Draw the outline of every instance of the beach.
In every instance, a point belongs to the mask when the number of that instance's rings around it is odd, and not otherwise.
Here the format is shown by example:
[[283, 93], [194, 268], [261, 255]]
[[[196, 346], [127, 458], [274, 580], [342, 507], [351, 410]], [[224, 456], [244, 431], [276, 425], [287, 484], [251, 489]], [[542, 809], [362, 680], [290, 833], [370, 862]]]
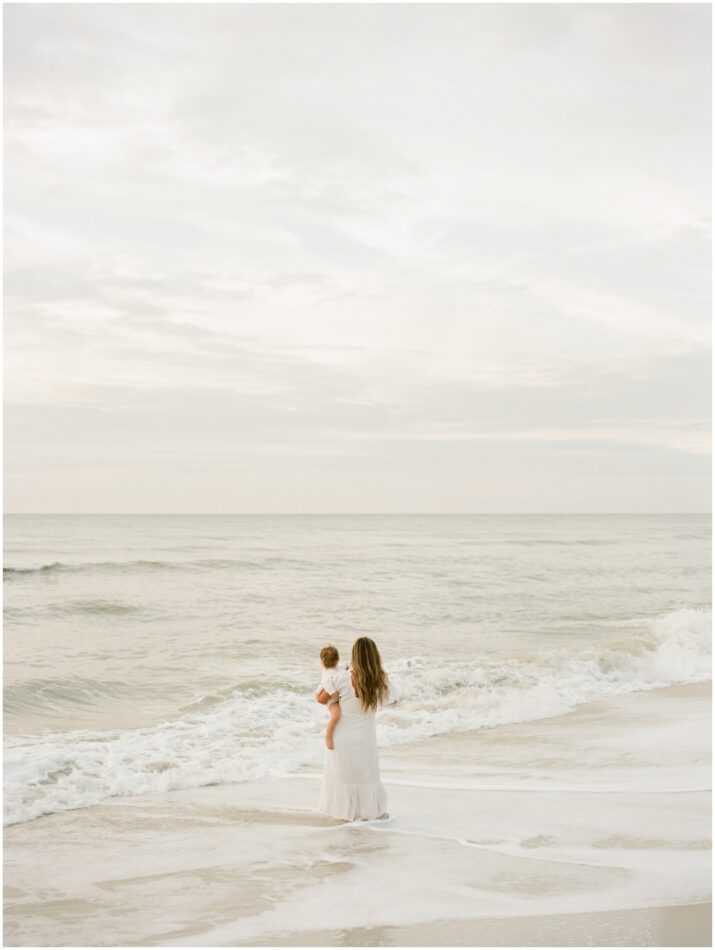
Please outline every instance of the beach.
[[[169, 515], [25, 515], [5, 518], [4, 739], [5, 944], [14, 946], [489, 945], [707, 945], [709, 941], [710, 831], [711, 526], [707, 515], [248, 516]], [[356, 636], [373, 636], [401, 700], [377, 713], [377, 741], [391, 819], [382, 823], [342, 825], [317, 813], [327, 711], [313, 700], [321, 673], [319, 650], [332, 642], [346, 663]]]
[[[711, 7], [702, 4], [312, 3], [14, 3], [4, 9], [7, 222], [3, 556], [3, 729], [4, 947], [525, 946], [712, 946], [712, 552]], [[315, 699], [336, 675], [342, 720]]]
[[587, 705], [559, 716], [437, 736], [381, 750], [382, 775], [388, 789], [390, 821], [344, 824], [317, 814], [318, 769], [252, 781], [117, 798], [10, 826], [5, 831], [5, 945], [92, 945], [213, 946], [270, 945], [401, 946], [705, 946], [710, 945], [710, 684], [693, 684], [636, 692]]

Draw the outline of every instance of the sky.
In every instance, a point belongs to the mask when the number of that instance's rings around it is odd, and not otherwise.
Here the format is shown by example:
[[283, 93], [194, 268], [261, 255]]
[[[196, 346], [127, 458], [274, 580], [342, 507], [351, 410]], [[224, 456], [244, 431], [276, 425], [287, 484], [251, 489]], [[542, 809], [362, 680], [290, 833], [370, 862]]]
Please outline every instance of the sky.
[[711, 500], [711, 13], [709, 4], [139, 4], [5, 4], [4, 9], [5, 224], [4, 229], [4, 510], [12, 512], [708, 512]]

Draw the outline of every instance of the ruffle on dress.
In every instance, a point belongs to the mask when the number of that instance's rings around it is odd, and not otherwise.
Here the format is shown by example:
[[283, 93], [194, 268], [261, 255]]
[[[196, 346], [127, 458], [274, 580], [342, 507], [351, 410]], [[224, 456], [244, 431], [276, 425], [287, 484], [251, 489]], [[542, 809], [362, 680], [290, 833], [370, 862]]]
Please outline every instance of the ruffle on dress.
[[352, 821], [358, 819], [376, 819], [385, 813], [387, 808], [387, 794], [382, 782], [367, 784], [348, 784], [324, 777], [321, 785], [319, 811], [332, 817]]

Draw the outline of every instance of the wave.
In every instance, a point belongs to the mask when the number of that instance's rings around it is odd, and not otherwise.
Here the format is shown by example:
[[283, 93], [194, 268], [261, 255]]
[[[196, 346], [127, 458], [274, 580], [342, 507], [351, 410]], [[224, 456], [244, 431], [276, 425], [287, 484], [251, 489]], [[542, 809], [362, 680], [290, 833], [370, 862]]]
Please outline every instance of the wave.
[[141, 608], [119, 601], [111, 601], [103, 599], [98, 599], [94, 600], [86, 600], [74, 601], [63, 604], [56, 608], [58, 612], [70, 614], [122, 615], [133, 614], [139, 612]]
[[57, 562], [52, 563], [41, 565], [37, 567], [22, 568], [8, 567], [3, 567], [3, 575], [5, 576], [29, 574], [44, 573], [55, 571], [67, 570], [70, 566]]
[[[256, 678], [204, 695], [182, 709], [179, 717], [148, 728], [111, 732], [78, 731], [39, 738], [7, 738], [5, 764], [5, 823], [12, 824], [55, 812], [97, 803], [111, 796], [143, 794], [290, 773], [319, 762], [326, 711], [310, 700], [315, 683], [297, 674], [294, 679]], [[380, 745], [400, 744], [437, 734], [485, 728], [560, 715], [582, 704], [637, 691], [711, 679], [711, 611], [684, 608], [668, 614], [632, 632], [624, 626], [618, 636], [582, 649], [568, 648], [479, 659], [473, 662], [446, 667], [420, 656], [405, 657], [391, 665], [390, 674], [402, 695], [401, 703], [380, 712]], [[63, 693], [61, 683], [47, 685], [50, 694]], [[10, 692], [10, 702], [22, 702], [22, 694]], [[98, 685], [84, 682], [89, 695]], [[74, 691], [84, 684], [75, 680]]]
[[299, 559], [280, 556], [271, 556], [260, 560], [233, 558], [204, 558], [193, 560], [153, 560], [139, 559], [119, 561], [106, 561], [75, 563], [54, 562], [31, 567], [3, 567], [4, 578], [27, 575], [44, 575], [54, 573], [69, 573], [103, 571], [131, 572], [149, 570], [163, 570], [247, 569], [270, 570], [278, 566], [305, 566], [305, 561]]
[[206, 710], [226, 702], [235, 697], [248, 698], [264, 697], [269, 692], [273, 695], [283, 696], [295, 691], [295, 685], [287, 680], [282, 681], [274, 676], [270, 678], [264, 676], [243, 680], [239, 683], [220, 688], [196, 698], [178, 709], [180, 713], [193, 713]]
[[620, 628], [620, 627], [629, 628], [642, 629], [651, 623], [652, 618], [646, 617], [640, 617], [621, 619], [604, 619], [601, 617], [594, 617], [594, 619], [582, 619], [565, 621], [560, 625], [565, 629], [569, 629], [580, 626], [591, 627]]
[[610, 546], [622, 544], [622, 540], [618, 538], [598, 539], [585, 539], [581, 538], [567, 539], [543, 538], [515, 538], [513, 539], [504, 539], [502, 543], [510, 545], [525, 546], [562, 546], [566, 547], [579, 546]]
[[5, 715], [22, 715], [42, 713], [52, 710], [60, 712], [76, 707], [85, 707], [106, 700], [129, 700], [137, 695], [136, 687], [132, 684], [119, 680], [99, 680], [89, 677], [77, 677], [58, 678], [35, 678], [19, 683], [5, 686], [3, 692], [3, 708]]
[[[142, 685], [121, 680], [100, 680], [89, 677], [74, 676], [59, 678], [36, 678], [5, 686], [3, 693], [3, 709], [6, 716], [44, 716], [50, 714], [72, 713], [90, 706], [108, 701], [131, 702], [156, 700], [158, 687], [155, 683]], [[193, 713], [207, 710], [240, 695], [251, 698], [271, 692], [281, 695], [294, 689], [294, 684], [287, 680], [256, 676], [203, 694], [179, 707], [178, 714]], [[164, 696], [168, 699], [169, 693], [165, 689]]]
[[72, 563], [54, 562], [34, 567], [3, 567], [3, 577], [11, 577], [15, 575], [30, 575], [54, 573], [74, 573], [84, 571], [114, 569], [122, 570], [149, 569], [170, 569], [181, 566], [178, 562], [143, 560]]

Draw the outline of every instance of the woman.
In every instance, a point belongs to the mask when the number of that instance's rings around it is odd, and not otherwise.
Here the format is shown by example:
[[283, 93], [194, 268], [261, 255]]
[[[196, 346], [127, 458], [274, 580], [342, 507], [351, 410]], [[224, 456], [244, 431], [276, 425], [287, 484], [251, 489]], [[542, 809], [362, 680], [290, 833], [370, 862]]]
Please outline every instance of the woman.
[[[326, 750], [324, 770], [321, 785], [319, 810], [333, 817], [351, 821], [358, 819], [373, 819], [387, 817], [387, 794], [380, 778], [375, 722], [375, 711], [386, 702], [396, 701], [396, 693], [390, 689], [376, 644], [369, 637], [361, 637], [353, 644], [350, 669], [351, 685], [347, 696], [341, 700], [341, 715], [333, 735], [334, 749]], [[328, 697], [322, 692], [317, 701], [325, 703]]]

